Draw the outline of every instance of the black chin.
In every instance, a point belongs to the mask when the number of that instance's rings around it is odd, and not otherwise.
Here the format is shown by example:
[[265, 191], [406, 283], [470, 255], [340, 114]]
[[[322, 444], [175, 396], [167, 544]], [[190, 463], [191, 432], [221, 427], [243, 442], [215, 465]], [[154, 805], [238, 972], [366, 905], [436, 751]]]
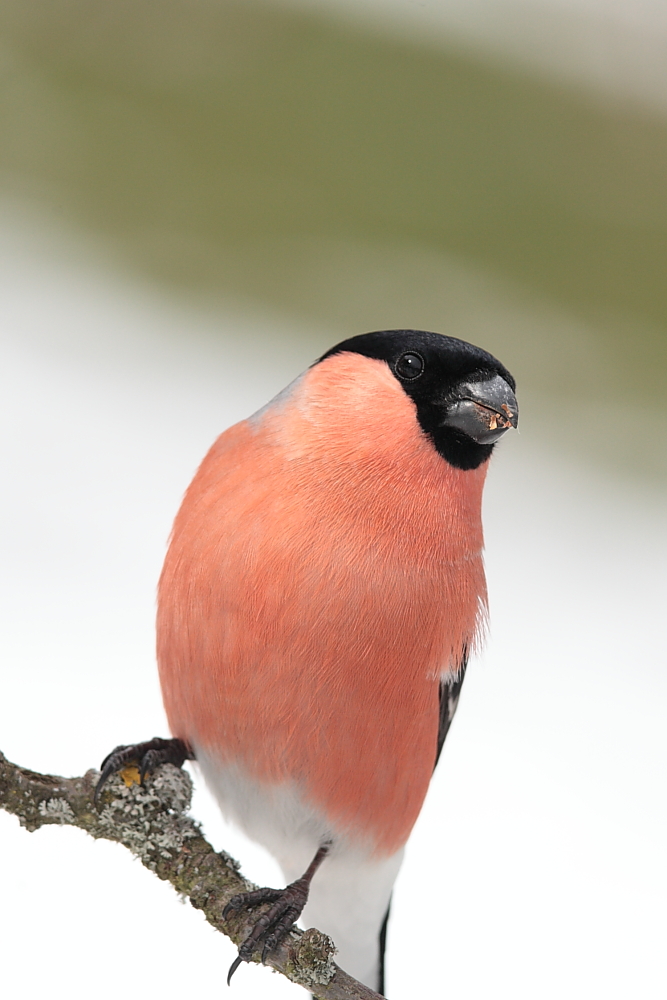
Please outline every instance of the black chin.
[[484, 462], [488, 460], [494, 448], [494, 444], [478, 444], [469, 437], [461, 432], [451, 428], [437, 428], [430, 431], [423, 427], [431, 439], [438, 453], [452, 466], [465, 471], [476, 469]]

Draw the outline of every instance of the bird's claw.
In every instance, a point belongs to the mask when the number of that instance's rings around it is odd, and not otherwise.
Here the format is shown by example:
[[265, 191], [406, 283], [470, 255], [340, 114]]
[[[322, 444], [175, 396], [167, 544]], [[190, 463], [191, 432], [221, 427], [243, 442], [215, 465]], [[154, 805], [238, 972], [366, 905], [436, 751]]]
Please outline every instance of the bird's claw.
[[94, 792], [94, 800], [96, 807], [99, 803], [99, 796], [105, 784], [111, 775], [134, 764], [139, 770], [140, 785], [144, 784], [145, 776], [164, 763], [171, 763], [181, 768], [185, 760], [195, 758], [188, 746], [180, 739], [165, 739], [156, 737], [149, 741], [132, 745], [118, 745], [101, 763], [101, 773]]
[[281, 943], [301, 914], [308, 897], [308, 886], [302, 878], [280, 890], [265, 888], [237, 895], [232, 898], [223, 911], [223, 919], [227, 919], [232, 912], [266, 903], [273, 904], [259, 916], [250, 933], [239, 947], [238, 955], [230, 967], [227, 977], [228, 984], [241, 963], [251, 961], [254, 952], [261, 946], [261, 960], [264, 965], [268, 955]]
[[232, 977], [242, 962], [243, 960], [240, 954], [239, 954], [230, 966], [227, 977], [227, 985], [230, 986]]

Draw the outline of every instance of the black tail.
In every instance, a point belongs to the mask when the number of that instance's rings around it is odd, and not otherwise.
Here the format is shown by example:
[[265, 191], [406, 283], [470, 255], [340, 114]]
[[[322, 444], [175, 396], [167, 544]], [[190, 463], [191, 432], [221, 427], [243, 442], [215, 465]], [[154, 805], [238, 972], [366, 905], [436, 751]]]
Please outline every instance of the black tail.
[[378, 991], [383, 997], [385, 994], [385, 957], [387, 929], [391, 906], [391, 899], [380, 930], [379, 941], [379, 972]]

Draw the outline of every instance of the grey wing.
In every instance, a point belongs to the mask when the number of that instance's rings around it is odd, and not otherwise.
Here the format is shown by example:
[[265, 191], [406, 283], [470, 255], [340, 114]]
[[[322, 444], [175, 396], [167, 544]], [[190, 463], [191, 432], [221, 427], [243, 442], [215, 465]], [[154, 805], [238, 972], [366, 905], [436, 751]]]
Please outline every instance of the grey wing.
[[464, 679], [467, 666], [467, 654], [462, 660], [458, 674], [453, 680], [441, 681], [439, 695], [439, 725], [437, 743], [437, 749], [434, 767], [437, 765], [445, 740], [457, 708], [461, 689]]

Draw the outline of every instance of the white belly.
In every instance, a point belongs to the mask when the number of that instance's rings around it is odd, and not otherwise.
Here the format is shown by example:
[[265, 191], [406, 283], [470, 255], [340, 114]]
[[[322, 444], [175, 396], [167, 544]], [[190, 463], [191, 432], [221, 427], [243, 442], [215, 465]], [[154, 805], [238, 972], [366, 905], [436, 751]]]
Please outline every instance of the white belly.
[[221, 765], [199, 748], [195, 747], [196, 757], [207, 784], [216, 798], [225, 817], [238, 825], [252, 839], [266, 847], [278, 861], [288, 883], [301, 876], [322, 843], [332, 841], [332, 850], [313, 878], [309, 900], [300, 921], [305, 927], [314, 926], [332, 937], [338, 950], [337, 962], [346, 971], [373, 989], [377, 989], [379, 964], [379, 934], [403, 855], [402, 849], [389, 857], [374, 857], [370, 848], [337, 831], [325, 817], [303, 801], [294, 785], [266, 785], [248, 777], [237, 767]]

